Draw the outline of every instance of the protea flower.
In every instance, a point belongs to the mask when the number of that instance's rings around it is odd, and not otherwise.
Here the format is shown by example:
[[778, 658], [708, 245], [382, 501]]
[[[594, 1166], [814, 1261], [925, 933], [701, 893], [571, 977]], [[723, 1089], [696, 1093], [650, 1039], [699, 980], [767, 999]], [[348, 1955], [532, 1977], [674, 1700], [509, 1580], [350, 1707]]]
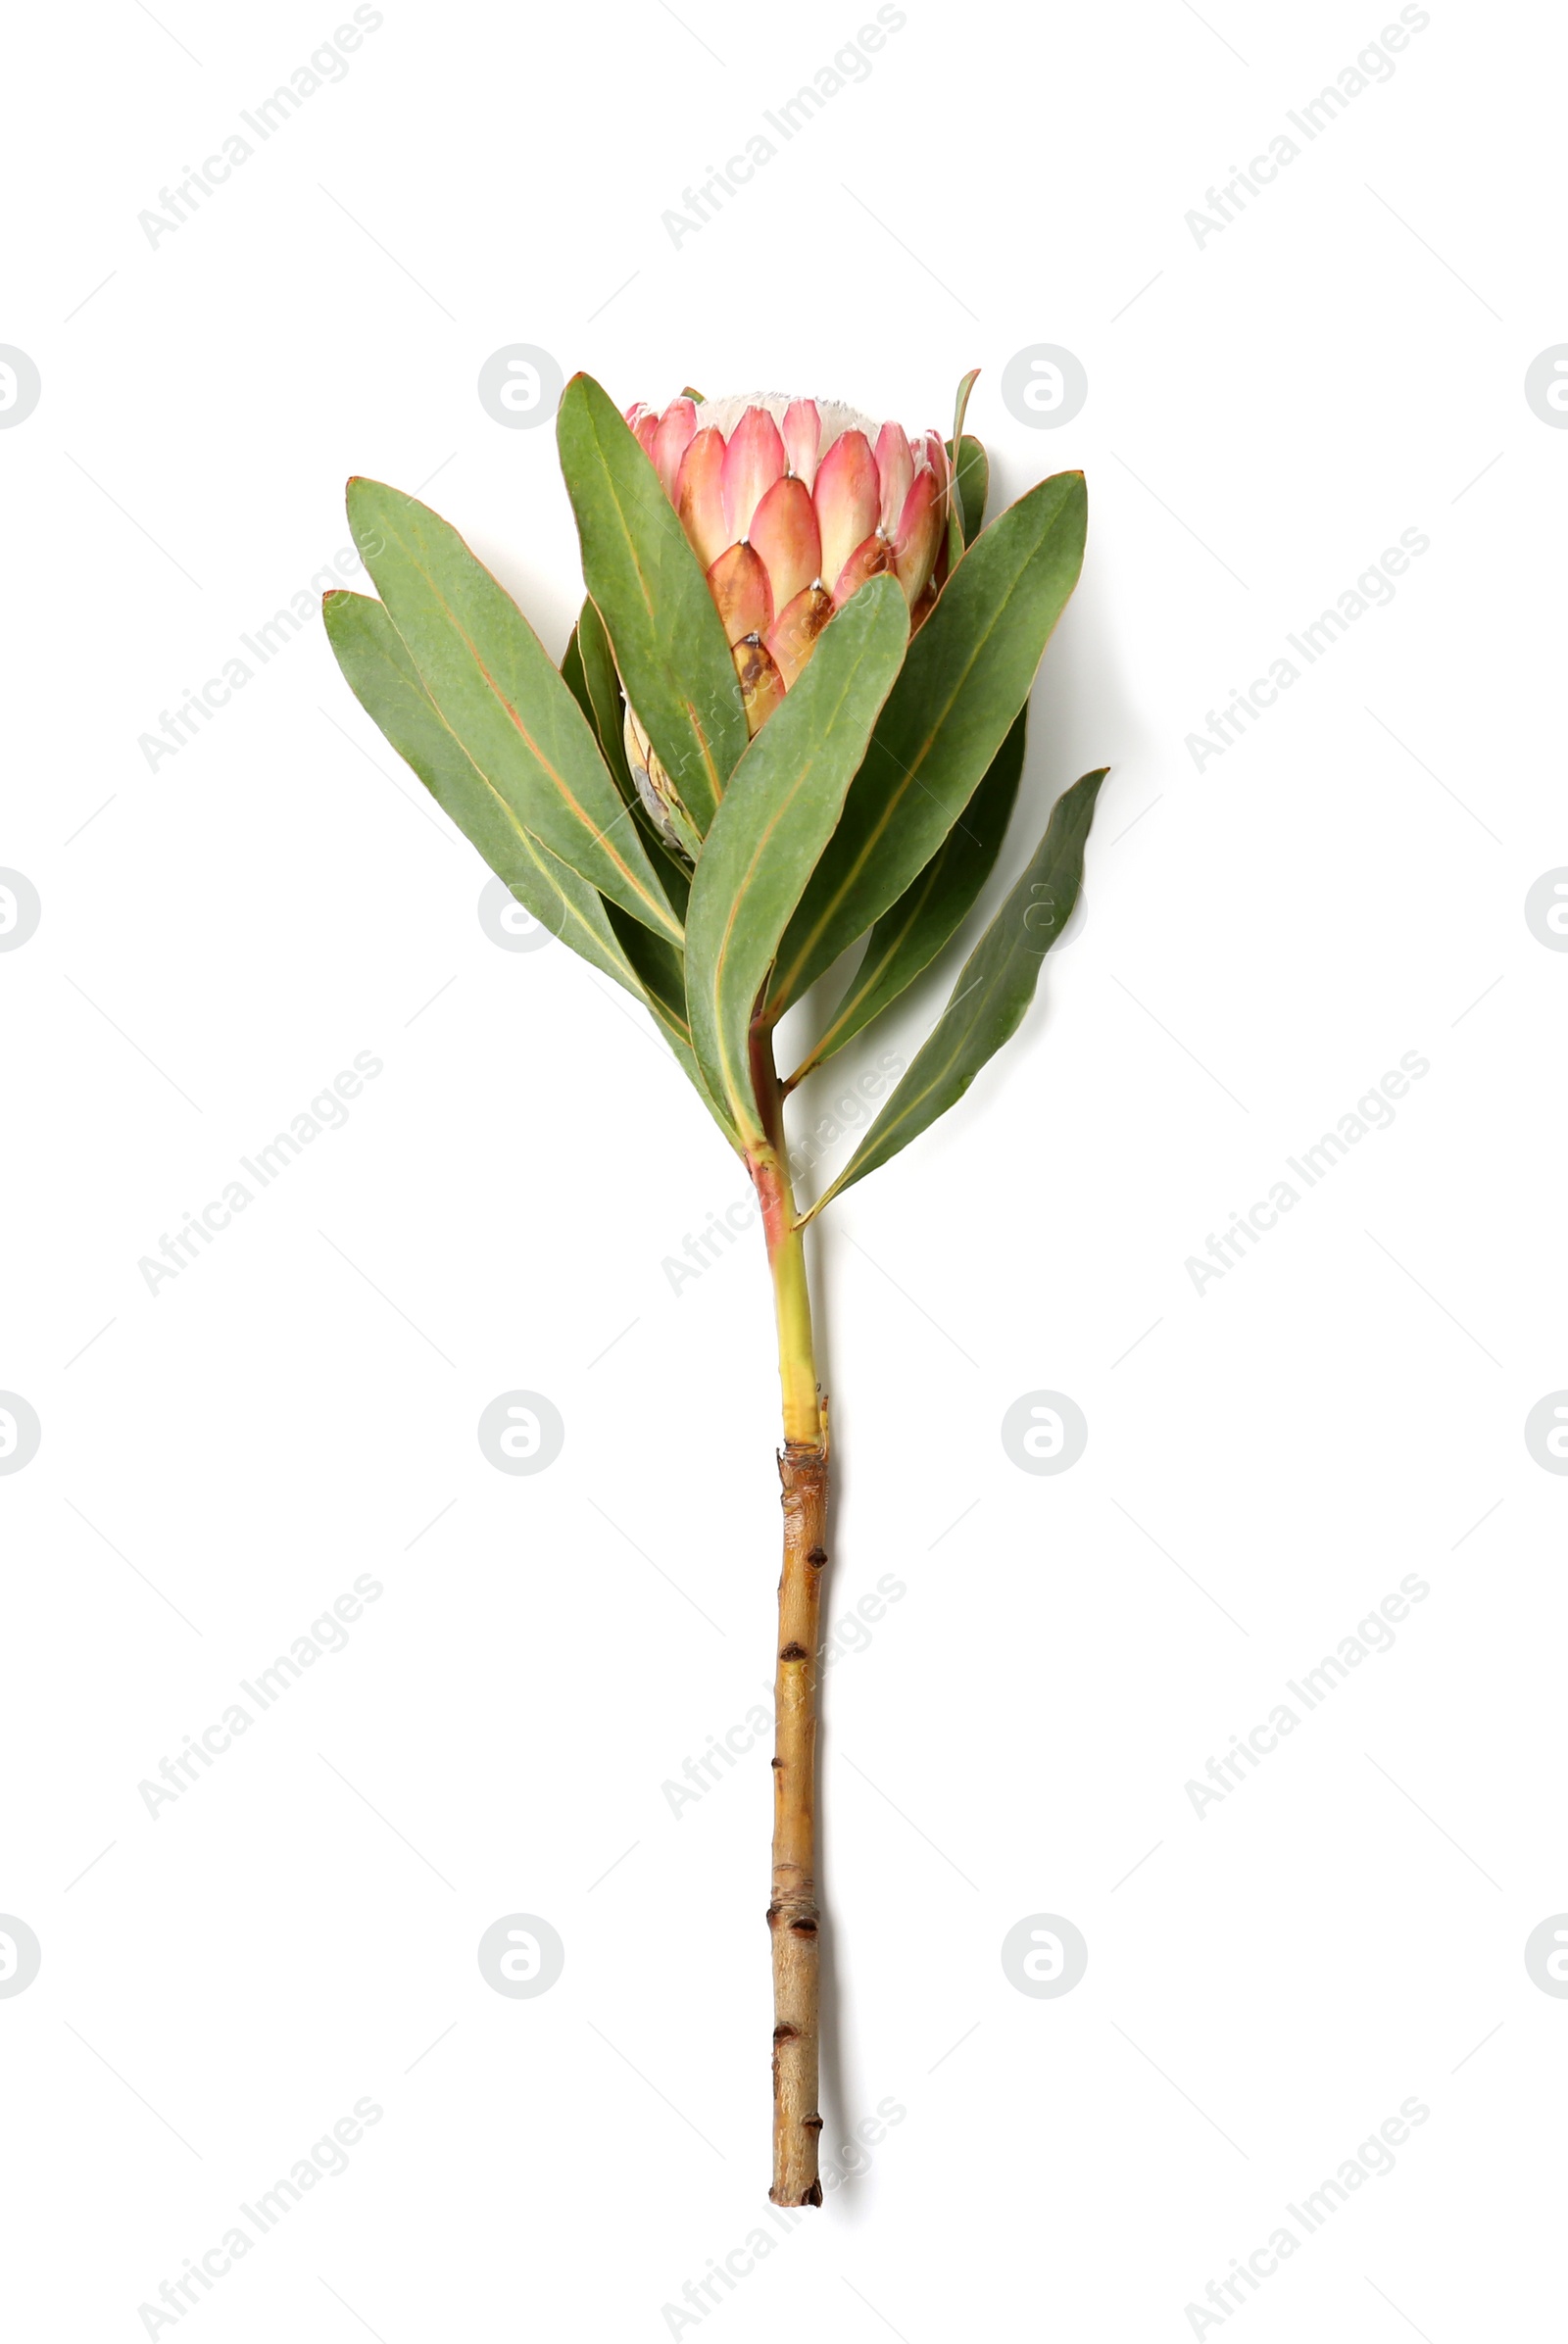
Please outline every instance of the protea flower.
[[[625, 418], [657, 471], [699, 559], [725, 626], [742, 691], [749, 733], [754, 737], [809, 660], [821, 631], [861, 584], [891, 570], [905, 591], [913, 632], [931, 610], [945, 573], [952, 471], [942, 434], [929, 429], [912, 440], [896, 420], [880, 424], [845, 404], [764, 395], [701, 400], [684, 393], [660, 412], [638, 402]], [[639, 793], [662, 833], [672, 844], [682, 844], [677, 796], [628, 700], [624, 746]]]
[[[792, 1145], [790, 1100], [814, 1068], [864, 1038], [958, 935], [999, 862], [1020, 786], [1029, 688], [1082, 562], [1087, 503], [1081, 473], [1042, 479], [987, 523], [988, 461], [963, 424], [972, 372], [960, 382], [950, 443], [805, 399], [678, 400], [626, 417], [586, 374], [566, 383], [556, 425], [581, 545], [585, 598], [561, 666], [460, 532], [416, 499], [365, 478], [348, 489], [352, 533], [381, 599], [330, 592], [325, 624], [344, 673], [365, 708], [485, 861], [541, 926], [650, 1013], [689, 1087], [754, 1184], [775, 1301], [783, 1441], [778, 1453], [784, 1531], [776, 1631], [771, 1890], [773, 2203], [818, 2206], [820, 1911], [816, 1887], [815, 1757], [829, 1456], [806, 1264], [808, 1227], [833, 1199], [885, 1165], [958, 1102], [1024, 1017], [1046, 953], [1073, 910], [1102, 768], [1068, 787], [962, 966], [933, 1028], [899, 1078], [842, 1169], [808, 1202], [795, 1188], [816, 1161], [815, 1142]], [[693, 1393], [650, 1422], [660, 1471], [649, 1485], [692, 1527], [713, 1503], [708, 1423]], [[496, 1276], [520, 1276], [539, 1236], [526, 1220], [532, 1152], [492, 1179]], [[606, 1140], [630, 1165], [657, 1144], [617, 1092], [604, 1100]], [[911, 1473], [920, 1472], [932, 1408], [910, 1391]], [[852, 970], [837, 1003], [814, 1022], [818, 981], [842, 962]], [[578, 1097], [614, 1086], [584, 1041]], [[787, 1074], [777, 1054], [783, 1030], [804, 1052]], [[528, 1081], [525, 1050], [505, 1079]]]

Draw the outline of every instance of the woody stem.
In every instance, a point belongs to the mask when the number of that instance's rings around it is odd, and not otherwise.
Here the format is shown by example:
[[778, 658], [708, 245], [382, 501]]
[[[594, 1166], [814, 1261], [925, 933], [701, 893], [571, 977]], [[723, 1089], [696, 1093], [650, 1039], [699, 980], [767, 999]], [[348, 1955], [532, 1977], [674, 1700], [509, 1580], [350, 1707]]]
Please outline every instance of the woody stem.
[[784, 1528], [775, 1674], [774, 1825], [769, 1923], [774, 1991], [772, 2201], [782, 2205], [820, 2205], [817, 2154], [819, 1914], [816, 1898], [814, 1765], [821, 1578], [826, 1559], [827, 1441], [825, 1404], [818, 1398], [803, 1232], [796, 1220], [782, 1123], [782, 1100], [769, 1031], [760, 1028], [752, 1035], [753, 1081], [767, 1128], [767, 1142], [755, 1152], [751, 1166], [761, 1206], [775, 1294], [785, 1441], [779, 1453]]

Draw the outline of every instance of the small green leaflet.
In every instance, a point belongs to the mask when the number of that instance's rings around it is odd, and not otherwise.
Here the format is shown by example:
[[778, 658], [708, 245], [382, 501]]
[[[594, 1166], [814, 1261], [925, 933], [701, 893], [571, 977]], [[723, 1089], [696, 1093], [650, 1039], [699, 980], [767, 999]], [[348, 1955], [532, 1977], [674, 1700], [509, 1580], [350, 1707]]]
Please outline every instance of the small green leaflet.
[[989, 460], [983, 444], [972, 435], [964, 434], [958, 444], [960, 452], [955, 460], [953, 442], [948, 443], [949, 457], [955, 461], [956, 481], [963, 546], [971, 545], [983, 526], [985, 509], [989, 492]]
[[1059, 798], [1036, 854], [963, 967], [948, 1006], [844, 1172], [832, 1184], [810, 1212], [888, 1160], [960, 1099], [981, 1069], [1017, 1028], [1033, 996], [1044, 955], [1064, 928], [1080, 890], [1085, 846], [1097, 797], [1107, 768], [1086, 774]]
[[[969, 524], [969, 503], [961, 493], [950, 500], [948, 521], [948, 552], [950, 568], [956, 564], [976, 531]], [[956, 395], [954, 427], [952, 437], [946, 444], [950, 462], [956, 462], [956, 452], [963, 444], [966, 410], [980, 369], [970, 369], [960, 380]]]

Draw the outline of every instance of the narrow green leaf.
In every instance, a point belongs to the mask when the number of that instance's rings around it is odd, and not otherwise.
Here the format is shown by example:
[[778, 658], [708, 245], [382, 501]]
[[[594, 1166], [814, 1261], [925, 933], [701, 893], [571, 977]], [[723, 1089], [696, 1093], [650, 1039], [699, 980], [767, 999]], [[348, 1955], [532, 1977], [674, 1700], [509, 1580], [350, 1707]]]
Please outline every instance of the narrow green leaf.
[[1015, 719], [988, 772], [931, 861], [872, 930], [865, 953], [831, 1020], [791, 1084], [837, 1052], [908, 987], [947, 945], [973, 906], [998, 857], [1016, 798], [1026, 745], [1027, 704]]
[[989, 460], [983, 443], [972, 435], [964, 434], [958, 444], [959, 454], [955, 458], [954, 442], [947, 443], [949, 457], [954, 463], [963, 547], [972, 543], [984, 524], [984, 513], [989, 491]]
[[1084, 776], [1058, 799], [1037, 853], [963, 967], [946, 1011], [846, 1168], [812, 1210], [890, 1159], [962, 1097], [981, 1069], [1017, 1028], [1033, 996], [1043, 956], [1063, 929], [1079, 894], [1085, 846], [1104, 768]]
[[698, 836], [705, 835], [734, 766], [747, 748], [746, 719], [733, 659], [699, 562], [652, 464], [607, 395], [591, 377], [578, 373], [566, 386], [556, 420], [561, 461], [581, 539], [584, 581], [606, 626], [624, 687]]
[[623, 799], [635, 800], [636, 795], [625, 754], [621, 690], [609, 638], [597, 608], [590, 597], [584, 601], [575, 631], [593, 724], [606, 761]]
[[[967, 509], [957, 497], [950, 500], [948, 515], [948, 555], [950, 570], [959, 561], [972, 534], [967, 525]], [[953, 434], [946, 447], [951, 462], [955, 459], [955, 450], [961, 445], [967, 405], [980, 369], [974, 368], [965, 373], [959, 382], [956, 395]]]
[[532, 915], [595, 966], [639, 997], [643, 990], [596, 890], [542, 846], [522, 824], [513, 805], [478, 767], [439, 713], [387, 611], [374, 599], [337, 590], [322, 598], [325, 629], [342, 672], [362, 706], [449, 816]]
[[823, 631], [810, 661], [737, 765], [707, 839], [694, 878], [686, 933], [687, 978], [694, 1046], [709, 1088], [730, 1112], [744, 1145], [754, 1147], [765, 1137], [752, 1088], [748, 1046], [753, 1013], [782, 933], [833, 830], [870, 732], [899, 669], [907, 640], [907, 608], [896, 579], [884, 574], [861, 588]]
[[[588, 691], [579, 643], [579, 626], [574, 623], [561, 665], [561, 674], [591, 727], [595, 725], [594, 709]], [[603, 754], [603, 744], [601, 740], [599, 744]]]
[[627, 810], [614, 787], [582, 710], [516, 606], [447, 522], [421, 504], [380, 483], [357, 478], [348, 487], [351, 529], [389, 614], [440, 717], [534, 839], [638, 919], [678, 939], [681, 926], [664, 899]]
[[1087, 497], [1082, 474], [1069, 471], [1040, 483], [985, 528], [957, 565], [910, 648], [849, 795], [839, 826], [782, 941], [769, 993], [768, 1013], [777, 1014], [895, 903], [929, 861], [988, 769], [1030, 689], [1040, 657], [1082, 568]]
[[569, 641], [561, 672], [585, 711], [619, 796], [629, 808], [672, 910], [683, 920], [689, 893], [691, 869], [676, 856], [655, 826], [636, 788], [626, 757], [623, 729], [624, 706], [609, 639], [594, 604], [587, 598]]
[[968, 371], [961, 377], [956, 394], [954, 431], [955, 441], [961, 439], [969, 400], [981, 369], [977, 367]]

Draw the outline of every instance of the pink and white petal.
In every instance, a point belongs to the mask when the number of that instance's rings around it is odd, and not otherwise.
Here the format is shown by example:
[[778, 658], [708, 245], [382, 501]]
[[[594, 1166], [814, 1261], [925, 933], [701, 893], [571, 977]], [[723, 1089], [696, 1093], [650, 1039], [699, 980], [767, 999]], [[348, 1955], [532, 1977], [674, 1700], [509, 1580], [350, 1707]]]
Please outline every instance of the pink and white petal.
[[824, 583], [832, 583], [852, 554], [875, 527], [880, 502], [880, 484], [871, 446], [862, 431], [854, 428], [843, 432], [828, 450], [818, 469], [813, 493], [822, 550], [821, 573]]
[[891, 536], [897, 524], [913, 478], [914, 461], [906, 432], [896, 421], [887, 421], [882, 427], [876, 443], [875, 454], [880, 485], [879, 527]]
[[786, 476], [776, 480], [760, 501], [752, 519], [749, 541], [766, 567], [775, 609], [780, 610], [804, 588], [819, 577], [821, 565], [820, 537], [811, 494], [801, 478]]
[[890, 541], [874, 530], [854, 551], [841, 569], [832, 589], [832, 598], [836, 608], [842, 608], [859, 588], [871, 578], [890, 569], [893, 562], [893, 551]]
[[915, 449], [917, 461], [922, 454], [932, 470], [941, 492], [943, 520], [945, 525], [953, 479], [952, 468], [943, 439], [939, 432], [932, 430], [922, 435]]
[[792, 686], [810, 657], [821, 632], [836, 610], [832, 596], [818, 584], [808, 585], [784, 607], [766, 640], [766, 647], [788, 686]]
[[721, 433], [712, 427], [698, 431], [682, 456], [676, 481], [675, 502], [685, 532], [706, 571], [732, 541], [724, 521], [721, 473], [726, 447]]
[[741, 689], [750, 738], [754, 737], [766, 719], [782, 702], [786, 688], [782, 673], [763, 645], [747, 641], [733, 648], [732, 656]]
[[894, 537], [894, 569], [911, 607], [930, 579], [944, 528], [943, 498], [932, 469], [923, 466], [915, 475], [904, 505]]
[[813, 484], [817, 467], [821, 429], [820, 416], [815, 401], [796, 400], [788, 406], [783, 424], [783, 437], [790, 468], [810, 489]]
[[913, 447], [917, 462], [923, 459], [935, 472], [939, 486], [947, 488], [951, 469], [942, 434], [933, 429], [920, 435]]
[[639, 400], [634, 402], [623, 411], [623, 416], [628, 426], [634, 429], [642, 416], [648, 411], [647, 402]]
[[646, 409], [632, 427], [636, 438], [652, 463], [654, 456], [654, 445], [659, 419], [657, 413], [651, 409]]
[[722, 480], [725, 518], [731, 540], [746, 538], [758, 502], [774, 481], [783, 476], [786, 466], [785, 447], [773, 418], [764, 408], [747, 408], [731, 434], [725, 454]]
[[743, 542], [730, 546], [709, 568], [706, 581], [726, 629], [726, 639], [732, 647], [750, 635], [765, 635], [773, 625], [774, 606], [766, 570], [759, 554], [748, 544]]
[[674, 501], [676, 484], [681, 461], [696, 431], [696, 412], [694, 403], [688, 396], [672, 400], [659, 420], [653, 447], [654, 461], [666, 493]]

